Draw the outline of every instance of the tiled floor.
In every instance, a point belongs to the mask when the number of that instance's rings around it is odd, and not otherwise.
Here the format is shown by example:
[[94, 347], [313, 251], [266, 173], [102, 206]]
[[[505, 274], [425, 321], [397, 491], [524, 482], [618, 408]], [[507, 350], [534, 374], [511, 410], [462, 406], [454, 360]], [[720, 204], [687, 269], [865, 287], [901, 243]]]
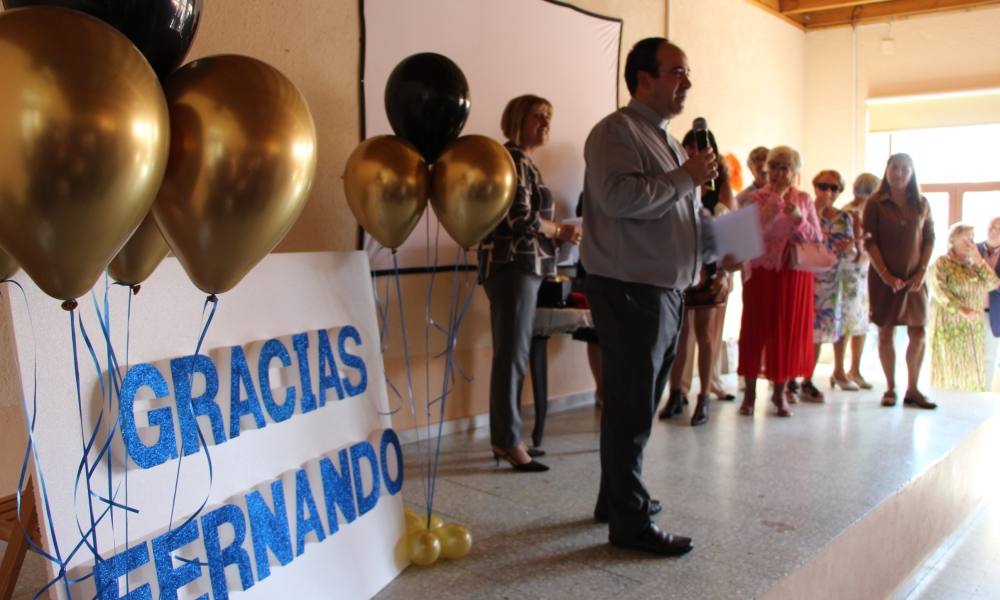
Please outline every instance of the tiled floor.
[[988, 500], [935, 556], [930, 559], [912, 581], [914, 587], [908, 594], [905, 588], [898, 598], [908, 600], [1000, 600], [1000, 496]]
[[[427, 568], [411, 567], [379, 594], [381, 598], [717, 598], [758, 598], [783, 577], [814, 556], [829, 541], [933, 463], [996, 411], [996, 397], [934, 395], [943, 405], [937, 412], [878, 407], [879, 389], [867, 393], [835, 393], [825, 405], [799, 404], [793, 419], [776, 419], [761, 398], [755, 418], [738, 417], [736, 403], [713, 403], [711, 424], [691, 429], [685, 420], [656, 424], [646, 452], [644, 477], [654, 496], [664, 501], [665, 509], [657, 519], [662, 527], [694, 537], [695, 551], [680, 559], [658, 559], [612, 549], [606, 542], [607, 528], [592, 522], [591, 515], [598, 477], [598, 419], [594, 409], [576, 409], [550, 417], [544, 461], [553, 468], [548, 473], [516, 473], [506, 466], [494, 467], [489, 457], [488, 435], [484, 429], [444, 438], [433, 509], [445, 519], [468, 525], [476, 540], [472, 554], [457, 562], [444, 561]], [[408, 447], [407, 481], [404, 492], [407, 505], [419, 509], [426, 505], [424, 458], [415, 444]]]
[[[832, 394], [827, 405], [798, 404], [792, 419], [779, 419], [765, 402], [763, 386], [754, 418], [738, 416], [736, 403], [713, 402], [710, 424], [691, 429], [686, 419], [656, 423], [647, 449], [644, 476], [653, 495], [663, 501], [666, 509], [656, 519], [662, 527], [694, 537], [695, 551], [679, 559], [660, 559], [613, 549], [606, 543], [607, 529], [591, 519], [598, 474], [598, 413], [590, 406], [550, 415], [543, 460], [553, 468], [547, 473], [516, 473], [507, 466], [493, 467], [486, 429], [444, 437], [433, 505], [445, 520], [467, 524], [476, 540], [471, 554], [460, 561], [443, 561], [428, 568], [411, 567], [382, 591], [379, 598], [489, 599], [592, 598], [755, 598], [817, 554], [828, 542], [933, 463], [997, 411], [996, 396], [934, 394], [942, 406], [937, 412], [878, 407], [879, 391]], [[914, 592], [920, 598], [1000, 598], [1000, 509], [994, 508], [978, 521], [952, 557], [924, 570]], [[403, 494], [408, 507], [426, 507], [425, 444], [406, 446], [407, 476]], [[27, 599], [45, 579], [40, 558], [29, 554], [15, 599]]]

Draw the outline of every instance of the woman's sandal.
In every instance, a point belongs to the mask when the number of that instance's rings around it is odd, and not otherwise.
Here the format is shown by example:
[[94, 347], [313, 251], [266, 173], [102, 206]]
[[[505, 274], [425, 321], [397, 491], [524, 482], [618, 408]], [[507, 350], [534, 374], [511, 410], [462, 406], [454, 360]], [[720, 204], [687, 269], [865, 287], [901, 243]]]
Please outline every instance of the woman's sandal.
[[895, 391], [889, 390], [884, 393], [881, 400], [881, 406], [886, 407], [892, 407], [896, 405], [897, 401], [897, 395]]
[[775, 405], [777, 410], [776, 414], [780, 417], [791, 417], [793, 414], [788, 405], [787, 398], [787, 393], [784, 393], [782, 397], [781, 401], [776, 401], [773, 396], [771, 400], [773, 405]]
[[739, 409], [739, 414], [746, 416], [753, 416], [755, 407], [756, 397], [754, 396], [745, 395]]

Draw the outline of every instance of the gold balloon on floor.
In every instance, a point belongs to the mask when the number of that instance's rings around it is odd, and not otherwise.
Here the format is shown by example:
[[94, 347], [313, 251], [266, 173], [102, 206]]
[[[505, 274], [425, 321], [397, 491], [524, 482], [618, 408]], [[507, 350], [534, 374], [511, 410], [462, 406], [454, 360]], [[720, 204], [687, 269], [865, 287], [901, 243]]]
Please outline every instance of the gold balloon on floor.
[[5, 252], [0, 249], [0, 280], [4, 279], [8, 279], [16, 273], [19, 267], [16, 261]]
[[439, 557], [441, 553], [441, 546], [440, 541], [436, 535], [430, 531], [424, 530], [407, 535], [406, 542], [408, 555], [411, 561], [416, 564], [422, 566], [432, 565]]
[[159, 230], [151, 213], [149, 213], [125, 245], [108, 265], [109, 275], [117, 282], [135, 286], [146, 280], [168, 253], [168, 247]]
[[478, 135], [460, 137], [449, 145], [434, 164], [431, 179], [431, 204], [441, 224], [457, 243], [465, 249], [478, 243], [506, 216], [514, 196], [517, 181], [514, 163], [508, 152], [502, 145], [487, 137]]
[[384, 247], [396, 249], [405, 241], [419, 221], [426, 207], [429, 186], [427, 165], [418, 151], [403, 139], [395, 136], [377, 136], [364, 141], [352, 153], [347, 162], [343, 179], [345, 194], [349, 207], [363, 229]]
[[171, 152], [164, 180], [152, 211], [167, 242], [194, 284], [208, 294], [222, 293], [234, 287], [246, 273], [281, 241], [303, 210], [316, 168], [316, 130], [304, 97], [282, 73], [263, 62], [246, 56], [220, 55], [194, 60], [171, 75], [164, 83], [171, 123]]
[[161, 181], [167, 160], [169, 128], [167, 110], [157, 77], [144, 58], [125, 36], [97, 19], [75, 11], [50, 7], [33, 7], [0, 12], [0, 216], [0, 243], [46, 294], [69, 302], [89, 291], [108, 264], [148, 212]]
[[462, 525], [455, 523], [447, 523], [434, 532], [440, 540], [441, 550], [441, 556], [450, 559], [460, 559], [466, 556], [470, 552], [473, 542], [472, 537], [467, 528]]

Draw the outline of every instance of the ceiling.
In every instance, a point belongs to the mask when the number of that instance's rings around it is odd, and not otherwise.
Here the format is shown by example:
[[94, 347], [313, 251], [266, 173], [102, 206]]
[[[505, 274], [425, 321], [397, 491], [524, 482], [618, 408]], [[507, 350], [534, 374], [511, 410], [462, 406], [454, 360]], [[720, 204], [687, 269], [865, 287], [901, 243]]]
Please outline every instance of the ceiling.
[[883, 22], [906, 16], [956, 10], [991, 5], [1000, 5], [1000, 0], [793, 0], [750, 0], [755, 3], [791, 22], [808, 30], [862, 23]]

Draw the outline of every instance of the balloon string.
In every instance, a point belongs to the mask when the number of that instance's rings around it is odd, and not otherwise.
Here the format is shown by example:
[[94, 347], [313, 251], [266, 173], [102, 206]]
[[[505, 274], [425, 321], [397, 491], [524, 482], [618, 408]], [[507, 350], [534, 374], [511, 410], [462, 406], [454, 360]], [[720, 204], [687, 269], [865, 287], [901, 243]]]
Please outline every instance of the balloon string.
[[[77, 351], [76, 314], [76, 307], [69, 311], [74, 372], [82, 452], [81, 462], [77, 472], [73, 495], [74, 501], [77, 496], [77, 491], [81, 470], [86, 471], [88, 475], [85, 479], [87, 494], [88, 511], [91, 525], [91, 531], [89, 536], [83, 532], [79, 522], [79, 517], [75, 510], [77, 527], [84, 539], [91, 537], [91, 542], [87, 543], [94, 555], [95, 562], [101, 559], [97, 549], [96, 526], [92, 491], [89, 478], [89, 451], [90, 446], [87, 442], [84, 428], [84, 424], [78, 350]], [[100, 380], [101, 387], [103, 392], [103, 380]]]
[[[447, 396], [452, 392], [449, 383], [451, 377], [452, 361], [457, 334], [458, 314], [458, 294], [460, 279], [459, 272], [461, 259], [456, 255], [451, 298], [449, 308], [449, 322], [444, 374], [442, 378], [442, 389], [440, 397], [435, 400], [438, 404], [438, 417], [434, 456], [431, 468], [429, 500], [428, 512], [431, 512], [436, 489], [437, 474], [440, 461], [440, 452]], [[460, 254], [464, 251], [460, 248], [456, 251]]]
[[[389, 282], [387, 277], [385, 285], [384, 301], [379, 297], [378, 290], [378, 279], [374, 271], [371, 271], [372, 288], [377, 310], [376, 314], [379, 324], [380, 352], [384, 357], [389, 346], [388, 325], [388, 318], [390, 297], [389, 290]], [[385, 411], [379, 410], [376, 412], [381, 416], [393, 415], [400, 411], [404, 402], [402, 395], [389, 377], [388, 370], [382, 369], [385, 371], [384, 378], [389, 392], [400, 401], [400, 406], [394, 409]]]
[[[16, 281], [8, 279], [3, 281], [17, 287], [23, 299], [31, 333], [32, 345], [32, 394], [30, 411], [26, 395], [22, 397], [22, 407], [28, 431], [28, 437], [19, 475], [15, 501], [17, 518], [24, 538], [30, 549], [58, 567], [57, 576], [48, 583], [44, 589], [61, 581], [65, 587], [66, 596], [70, 597], [69, 586], [65, 576], [66, 564], [62, 557], [55, 529], [43, 466], [35, 439], [35, 429], [37, 421], [38, 396], [37, 341], [29, 304], [24, 288]], [[37, 474], [45, 520], [54, 555], [47, 552], [32, 539], [29, 528], [22, 521], [23, 500], [24, 490], [28, 476], [29, 461], [33, 459]], [[35, 597], [41, 596], [42, 590]], [[34, 503], [34, 497], [29, 500]]]
[[[431, 314], [433, 293], [436, 277], [438, 261], [438, 245], [441, 227], [438, 221], [435, 233], [435, 239], [432, 262], [430, 246], [427, 250], [427, 257], [432, 266], [427, 291], [427, 296], [425, 305], [424, 334], [425, 390], [425, 409], [426, 443], [424, 448], [420, 449], [420, 442], [418, 433], [418, 452], [424, 450], [424, 467], [425, 505], [427, 509], [427, 517], [426, 522], [429, 529], [432, 502], [429, 482], [431, 473], [430, 439], [431, 431], [431, 413], [430, 364], [432, 356], [430, 349], [430, 331], [432, 326], [436, 326]], [[430, 219], [426, 219], [426, 238], [430, 240]]]
[[[199, 441], [205, 452], [208, 474], [208, 488], [200, 505], [177, 529], [182, 529], [197, 518], [201, 513], [209, 501], [214, 479], [214, 471], [208, 444], [199, 425], [196, 429]], [[198, 356], [207, 333], [215, 316], [219, 303], [216, 294], [210, 294], [203, 305], [202, 318], [205, 322], [198, 339], [194, 354], [194, 356]], [[170, 514], [167, 532], [174, 531], [173, 522], [177, 499], [182, 460], [184, 452], [180, 451], [178, 461], [171, 504]], [[185, 563], [193, 563], [204, 567], [208, 566], [207, 562], [177, 556], [178, 560]], [[207, 320], [205, 320], [205, 313], [210, 303], [211, 307]], [[189, 375], [188, 386], [192, 385], [193, 373]]]
[[416, 407], [413, 388], [411, 371], [407, 330], [405, 316], [403, 296], [401, 288], [400, 276], [397, 258], [397, 254], [393, 251], [392, 258], [397, 299], [399, 311], [400, 327], [402, 335], [405, 374], [406, 378], [407, 393], [407, 397], [410, 407], [411, 416], [416, 416]]

